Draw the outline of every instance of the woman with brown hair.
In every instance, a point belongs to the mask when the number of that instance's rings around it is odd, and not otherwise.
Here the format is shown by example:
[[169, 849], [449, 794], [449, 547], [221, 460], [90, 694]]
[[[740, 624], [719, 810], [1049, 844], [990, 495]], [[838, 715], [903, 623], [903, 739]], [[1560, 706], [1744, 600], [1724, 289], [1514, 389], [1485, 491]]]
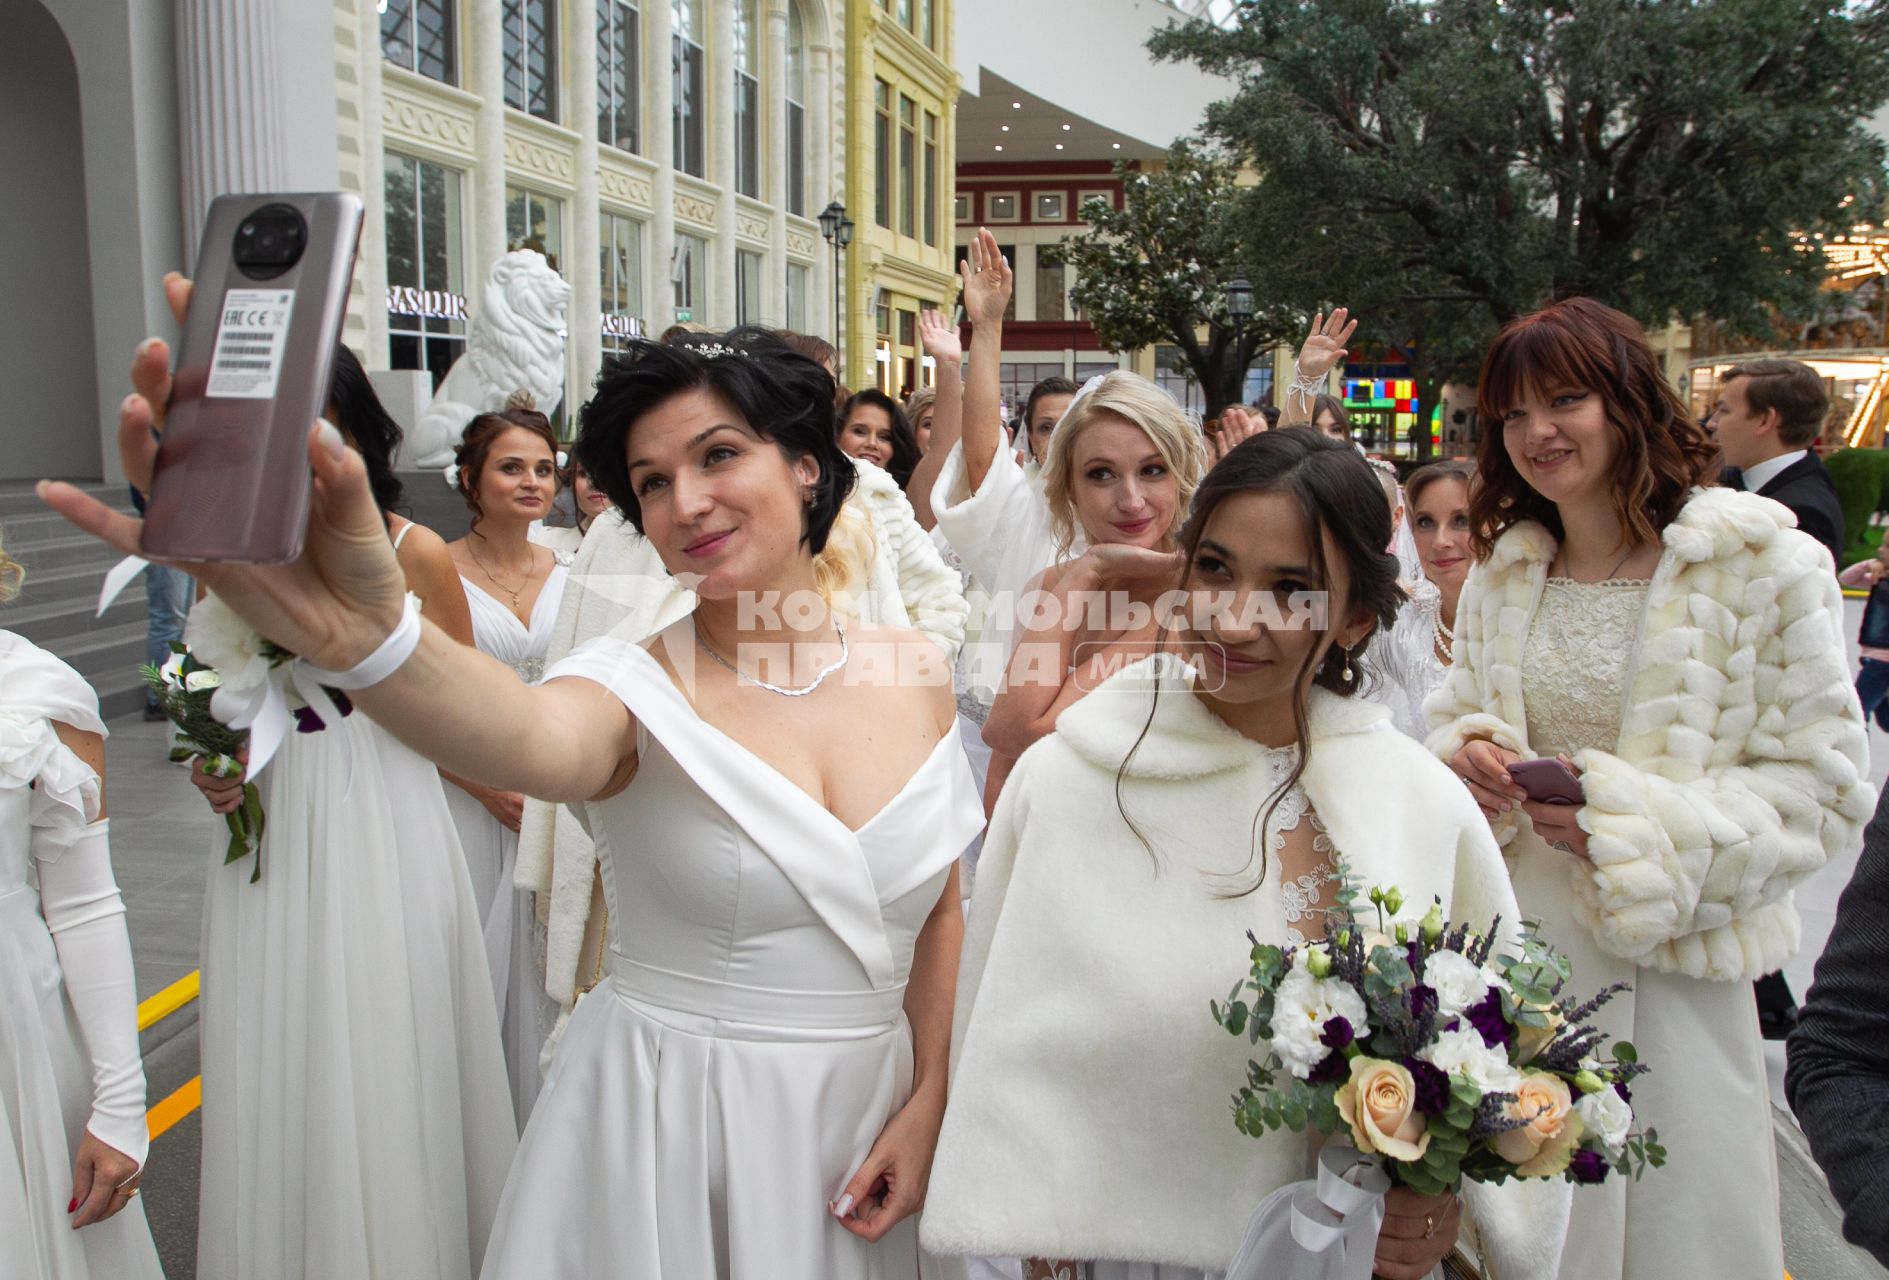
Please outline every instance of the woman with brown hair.
[[[550, 511], [558, 488], [557, 440], [545, 416], [517, 397], [503, 412], [475, 416], [464, 432], [450, 476], [473, 516], [470, 532], [448, 545], [463, 584], [475, 647], [509, 666], [528, 684], [541, 680], [571, 556], [531, 541], [532, 527]], [[529, 892], [514, 887], [524, 796], [445, 772], [448, 800], [472, 877], [492, 976], [516, 1118], [521, 1131], [528, 1119], [540, 1084], [540, 1052], [557, 1016], [534, 958], [535, 907]]]
[[[1715, 447], [1676, 396], [1636, 321], [1589, 299], [1569, 299], [1509, 324], [1486, 355], [1478, 389], [1480, 482], [1470, 498], [1470, 530], [1478, 561], [1459, 604], [1454, 668], [1429, 707], [1431, 747], [1466, 783], [1509, 850], [1521, 909], [1571, 961], [1584, 991], [1629, 984], [1594, 1020], [1608, 1036], [1633, 1043], [1655, 1070], [1635, 1083], [1634, 1111], [1656, 1127], [1670, 1158], [1666, 1172], [1634, 1184], [1615, 1178], [1578, 1196], [1561, 1280], [1673, 1275], [1780, 1275], [1783, 1264], [1766, 1070], [1748, 984], [1780, 966], [1800, 940], [1791, 887], [1855, 840], [1872, 810], [1864, 731], [1843, 655], [1840, 598], [1824, 552], [1779, 505], [1744, 493], [1698, 487], [1715, 465]], [[1578, 778], [1578, 803], [1532, 801], [1505, 768], [1523, 759], [1560, 756]]]
[[[1361, 656], [1359, 665], [1366, 673], [1366, 695], [1388, 705], [1397, 729], [1421, 741], [1428, 735], [1423, 704], [1445, 679], [1453, 658], [1458, 602], [1472, 562], [1468, 502], [1473, 475], [1466, 463], [1447, 461], [1429, 464], [1415, 471], [1399, 493], [1402, 524], [1395, 545], [1406, 570], [1409, 599], [1400, 609], [1396, 623]], [[1417, 573], [1409, 574], [1410, 562], [1415, 561]]]

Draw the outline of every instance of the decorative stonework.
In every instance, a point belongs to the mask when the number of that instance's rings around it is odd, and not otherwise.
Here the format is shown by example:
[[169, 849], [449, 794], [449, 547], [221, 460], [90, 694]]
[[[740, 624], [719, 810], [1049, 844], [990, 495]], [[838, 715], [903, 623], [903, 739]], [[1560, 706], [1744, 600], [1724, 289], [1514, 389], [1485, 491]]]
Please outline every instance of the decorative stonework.
[[789, 229], [786, 239], [786, 247], [789, 253], [799, 256], [810, 258], [814, 256], [816, 247], [814, 239], [809, 236]]
[[716, 221], [716, 208], [713, 201], [701, 198], [679, 190], [675, 194], [674, 206], [676, 216], [694, 223], [712, 228]]
[[519, 137], [508, 133], [505, 139], [505, 159], [508, 172], [517, 172], [529, 174], [568, 186], [572, 183], [574, 175], [574, 160], [569, 152], [547, 146], [536, 141]]
[[651, 180], [643, 175], [629, 174], [612, 168], [600, 166], [598, 176], [600, 193], [604, 198], [645, 209], [651, 208], [654, 200]]
[[744, 211], [738, 211], [736, 218], [736, 230], [739, 237], [759, 242], [766, 242], [769, 236], [769, 226], [767, 220]]
[[471, 114], [446, 105], [409, 96], [401, 92], [391, 83], [386, 83], [383, 92], [382, 122], [387, 135], [392, 138], [406, 138], [434, 148], [458, 152], [470, 158], [474, 152], [475, 128]]

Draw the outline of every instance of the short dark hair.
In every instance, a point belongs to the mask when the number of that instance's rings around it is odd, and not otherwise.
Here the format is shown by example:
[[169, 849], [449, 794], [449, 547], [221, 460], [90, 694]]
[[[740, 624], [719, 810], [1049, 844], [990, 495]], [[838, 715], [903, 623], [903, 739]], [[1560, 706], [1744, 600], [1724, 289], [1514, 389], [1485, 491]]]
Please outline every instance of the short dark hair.
[[1752, 409], [1759, 413], [1776, 410], [1780, 417], [1777, 434], [1780, 441], [1797, 449], [1811, 444], [1822, 430], [1829, 405], [1829, 398], [1822, 377], [1808, 365], [1796, 360], [1770, 358], [1756, 360], [1733, 366], [1720, 377], [1720, 387], [1737, 378], [1747, 379], [1744, 394]]
[[403, 497], [403, 485], [393, 471], [393, 460], [403, 440], [403, 431], [381, 403], [361, 362], [347, 346], [338, 344], [328, 403], [333, 410], [336, 423], [363, 458], [374, 500], [384, 515], [392, 511]]
[[839, 449], [833, 424], [834, 380], [822, 365], [794, 350], [769, 330], [746, 325], [723, 334], [690, 334], [669, 345], [635, 340], [623, 351], [605, 359], [591, 399], [582, 406], [575, 453], [592, 479], [639, 532], [645, 531], [639, 502], [629, 480], [627, 442], [635, 421], [676, 395], [699, 388], [726, 400], [759, 436], [777, 446], [790, 459], [812, 458], [820, 468], [807, 505], [802, 542], [818, 556], [858, 476], [852, 460]]
[[896, 400], [875, 388], [867, 388], [854, 393], [842, 405], [836, 421], [836, 436], [842, 433], [854, 410], [862, 406], [877, 408], [887, 413], [892, 433], [892, 456], [885, 468], [902, 490], [906, 488], [921, 457], [914, 430], [906, 413]]
[[1042, 398], [1052, 395], [1076, 395], [1080, 389], [1076, 383], [1067, 377], [1056, 375], [1041, 380], [1033, 386], [1026, 400], [1021, 424], [1026, 436], [1032, 426], [1037, 405]]

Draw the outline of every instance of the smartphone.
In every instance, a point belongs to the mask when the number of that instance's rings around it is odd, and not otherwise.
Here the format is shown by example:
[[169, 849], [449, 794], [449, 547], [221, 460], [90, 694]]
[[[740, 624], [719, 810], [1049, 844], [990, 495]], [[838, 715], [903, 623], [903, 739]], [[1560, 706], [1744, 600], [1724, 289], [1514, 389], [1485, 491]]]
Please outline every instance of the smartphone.
[[1575, 806], [1584, 804], [1584, 791], [1579, 778], [1561, 760], [1554, 758], [1541, 758], [1507, 764], [1506, 768], [1512, 780], [1525, 791], [1530, 800], [1549, 804]]
[[164, 559], [277, 563], [293, 560], [301, 551], [312, 485], [306, 446], [310, 427], [325, 410], [363, 216], [362, 201], [351, 193], [221, 195], [210, 206], [198, 256], [194, 290], [177, 348], [171, 402], [165, 415], [141, 539], [146, 554]]

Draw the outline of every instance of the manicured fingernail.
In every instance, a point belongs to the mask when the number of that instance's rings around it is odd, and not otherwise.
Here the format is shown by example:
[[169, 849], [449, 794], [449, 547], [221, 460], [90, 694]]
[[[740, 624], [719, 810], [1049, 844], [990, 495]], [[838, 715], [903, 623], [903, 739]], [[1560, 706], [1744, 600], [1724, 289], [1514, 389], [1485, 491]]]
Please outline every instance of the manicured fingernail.
[[849, 1213], [854, 1203], [854, 1198], [849, 1193], [841, 1197], [833, 1206], [833, 1211], [836, 1217], [845, 1218]]
[[128, 395], [121, 401], [120, 412], [121, 417], [132, 412], [140, 398], [136, 393]]
[[151, 351], [158, 340], [156, 337], [148, 337], [138, 345], [136, 354], [141, 357]]
[[317, 436], [319, 442], [337, 463], [345, 458], [347, 450], [346, 443], [338, 429], [331, 423], [324, 420], [318, 425]]
[[79, 1202], [77, 1198], [73, 1198], [69, 1203], [67, 1210], [68, 1214], [75, 1212], [78, 1206]]

